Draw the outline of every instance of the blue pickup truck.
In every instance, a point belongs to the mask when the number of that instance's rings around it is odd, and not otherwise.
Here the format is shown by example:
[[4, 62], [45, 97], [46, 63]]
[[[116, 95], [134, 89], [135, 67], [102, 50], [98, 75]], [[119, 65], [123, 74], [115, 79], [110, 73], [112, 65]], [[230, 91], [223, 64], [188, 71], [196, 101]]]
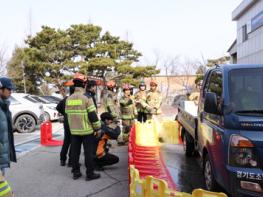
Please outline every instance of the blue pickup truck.
[[209, 190], [216, 190], [219, 185], [234, 197], [263, 197], [263, 65], [221, 65], [207, 71], [204, 78], [200, 94], [199, 102], [195, 112], [191, 111], [187, 111], [185, 107], [179, 107], [177, 119], [182, 128], [181, 133], [183, 139], [185, 152], [186, 156], [192, 156], [199, 152], [201, 158], [206, 187]]

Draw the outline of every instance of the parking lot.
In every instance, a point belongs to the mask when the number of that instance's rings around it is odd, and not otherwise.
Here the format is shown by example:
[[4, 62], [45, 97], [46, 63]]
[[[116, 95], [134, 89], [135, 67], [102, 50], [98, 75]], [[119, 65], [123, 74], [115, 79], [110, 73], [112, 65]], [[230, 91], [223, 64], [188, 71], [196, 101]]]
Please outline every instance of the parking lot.
[[[67, 196], [64, 192], [68, 189], [62, 185], [69, 184], [79, 185], [72, 181], [70, 169], [61, 167], [59, 165], [59, 155], [60, 147], [44, 147], [40, 145], [40, 131], [39, 127], [34, 133], [14, 133], [17, 154], [19, 159], [17, 164], [13, 164], [11, 168], [8, 172], [8, 178], [11, 184], [14, 188], [15, 193], [22, 197], [32, 196], [38, 193], [38, 196]], [[185, 157], [182, 145], [163, 144], [161, 150], [167, 167], [176, 185], [178, 191], [190, 192], [196, 188], [204, 188], [204, 181], [201, 168], [199, 166], [197, 158], [189, 158]], [[128, 167], [127, 160], [127, 146], [119, 147], [115, 144], [112, 150], [114, 152], [121, 158], [121, 163], [110, 168], [104, 172], [101, 181], [96, 181], [96, 183], [101, 183], [101, 186], [96, 186], [96, 192], [93, 188], [95, 183], [93, 184], [88, 184], [84, 181], [80, 181], [79, 193], [74, 196], [128, 196], [128, 176], [127, 171]], [[52, 124], [54, 136], [59, 139], [63, 138], [63, 124], [54, 121]], [[164, 106], [165, 118], [173, 118], [177, 110], [168, 106]], [[54, 185], [46, 188], [38, 187], [36, 190], [37, 181], [44, 184], [42, 179], [51, 180]], [[26, 172], [32, 175], [27, 176], [27, 180], [22, 183], [20, 181], [26, 176]], [[68, 191], [67, 190], [68, 196], [74, 195]], [[84, 163], [82, 155], [81, 160], [82, 164]], [[22, 188], [24, 187], [28, 187], [27, 191]], [[59, 191], [57, 190], [57, 186], [62, 189]], [[82, 165], [82, 170], [84, 171], [84, 165]], [[124, 192], [120, 194], [120, 189]]]

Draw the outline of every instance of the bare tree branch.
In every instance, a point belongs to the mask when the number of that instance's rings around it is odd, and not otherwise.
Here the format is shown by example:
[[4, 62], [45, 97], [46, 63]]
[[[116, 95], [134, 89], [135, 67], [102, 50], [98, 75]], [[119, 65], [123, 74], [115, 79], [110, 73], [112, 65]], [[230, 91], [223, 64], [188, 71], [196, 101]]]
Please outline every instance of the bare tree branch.
[[201, 64], [201, 66], [205, 66], [207, 63], [207, 61], [204, 56], [202, 52], [201, 55], [202, 62], [200, 62]]
[[166, 94], [165, 98], [169, 98], [168, 97], [170, 90], [170, 77], [171, 75], [175, 75], [176, 73], [177, 68], [179, 60], [179, 55], [177, 55], [173, 57], [168, 57], [162, 58], [162, 56], [160, 52], [156, 50], [154, 51], [155, 57], [154, 65], [158, 66], [160, 69], [164, 71], [166, 78], [167, 81]]
[[179, 85], [181, 85], [186, 92], [190, 92], [194, 87], [190, 87], [193, 85], [191, 84], [190, 83], [190, 79], [192, 75], [194, 75], [199, 66], [201, 65], [199, 61], [197, 60], [192, 60], [188, 58], [187, 58], [183, 61], [185, 62], [181, 62], [179, 67], [178, 68], [177, 72], [178, 76], [177, 80], [176, 80]]
[[163, 62], [163, 66], [165, 70], [165, 74], [167, 79], [167, 86], [166, 93], [166, 97], [167, 99], [170, 91], [170, 78], [169, 76], [178, 74], [176, 72], [179, 61], [179, 55], [176, 56], [171, 58], [166, 58]]
[[155, 58], [152, 64], [153, 65], [157, 67], [159, 64], [161, 60], [161, 56], [162, 56], [160, 51], [156, 49], [153, 51]]

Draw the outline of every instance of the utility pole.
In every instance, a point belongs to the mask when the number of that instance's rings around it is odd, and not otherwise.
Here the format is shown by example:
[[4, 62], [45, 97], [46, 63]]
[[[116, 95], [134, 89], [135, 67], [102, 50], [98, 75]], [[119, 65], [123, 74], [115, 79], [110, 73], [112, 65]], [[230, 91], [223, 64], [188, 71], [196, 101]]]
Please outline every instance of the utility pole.
[[24, 90], [25, 95], [27, 93], [26, 89], [26, 85], [25, 74], [25, 69], [24, 62], [22, 59], [21, 65], [23, 74], [23, 78]]

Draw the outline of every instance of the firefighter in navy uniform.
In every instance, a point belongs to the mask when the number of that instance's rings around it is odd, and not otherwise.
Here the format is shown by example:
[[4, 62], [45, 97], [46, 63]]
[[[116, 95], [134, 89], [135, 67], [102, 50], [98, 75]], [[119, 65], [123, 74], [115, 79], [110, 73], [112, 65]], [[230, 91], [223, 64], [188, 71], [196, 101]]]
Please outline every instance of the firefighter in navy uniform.
[[83, 143], [84, 149], [85, 160], [86, 172], [86, 179], [87, 181], [100, 178], [100, 174], [94, 173], [94, 144], [99, 136], [101, 132], [101, 124], [96, 113], [96, 108], [93, 102], [92, 98], [89, 98], [84, 95], [85, 90], [84, 89], [86, 81], [86, 76], [79, 74], [73, 79], [75, 90], [74, 94], [69, 97], [66, 101], [66, 111], [71, 134], [72, 162], [72, 167], [73, 179], [75, 180], [82, 176], [80, 170], [79, 159], [81, 150], [81, 146]]

